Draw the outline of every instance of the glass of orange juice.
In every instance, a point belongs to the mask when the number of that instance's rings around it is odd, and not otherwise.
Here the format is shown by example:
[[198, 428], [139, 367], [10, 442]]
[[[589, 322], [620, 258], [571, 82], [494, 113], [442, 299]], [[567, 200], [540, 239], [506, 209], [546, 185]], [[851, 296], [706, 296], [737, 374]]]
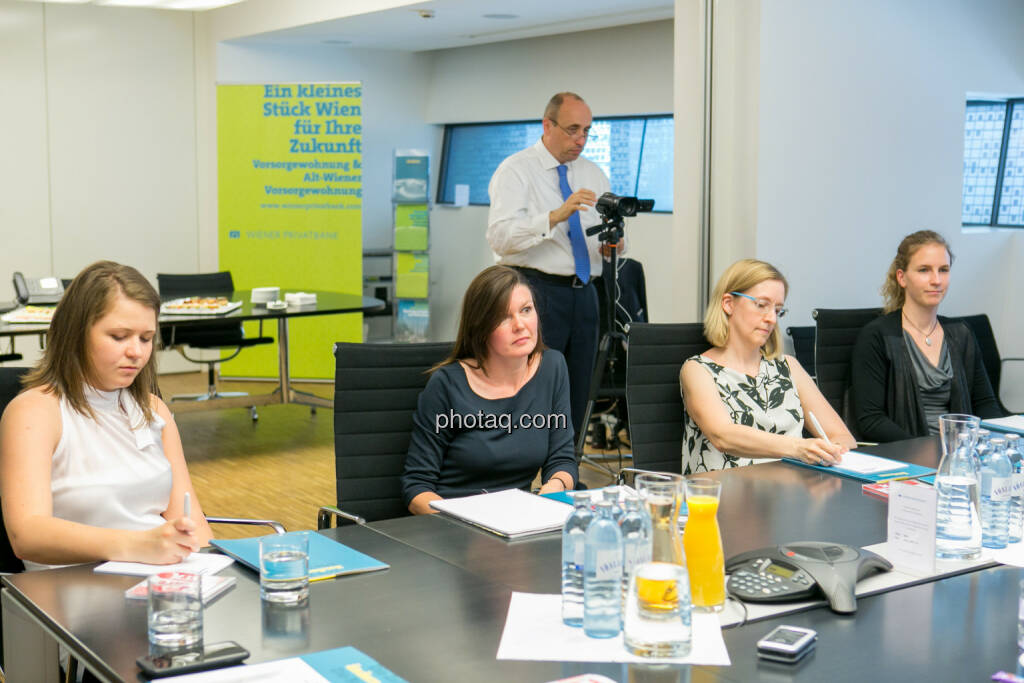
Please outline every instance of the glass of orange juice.
[[686, 479], [685, 487], [688, 518], [683, 537], [683, 542], [690, 582], [693, 606], [695, 610], [707, 612], [718, 612], [725, 606], [724, 554], [717, 517], [721, 488], [721, 482], [707, 478]]

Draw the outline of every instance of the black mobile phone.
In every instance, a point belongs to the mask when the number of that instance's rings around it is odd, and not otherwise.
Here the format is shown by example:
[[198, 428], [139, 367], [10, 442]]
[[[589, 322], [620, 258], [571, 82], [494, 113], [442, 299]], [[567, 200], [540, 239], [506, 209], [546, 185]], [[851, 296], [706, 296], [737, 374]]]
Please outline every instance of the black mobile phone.
[[239, 664], [250, 655], [249, 651], [234, 641], [224, 641], [205, 645], [201, 648], [184, 649], [157, 655], [146, 655], [137, 659], [137, 663], [146, 675], [152, 678], [169, 676]]

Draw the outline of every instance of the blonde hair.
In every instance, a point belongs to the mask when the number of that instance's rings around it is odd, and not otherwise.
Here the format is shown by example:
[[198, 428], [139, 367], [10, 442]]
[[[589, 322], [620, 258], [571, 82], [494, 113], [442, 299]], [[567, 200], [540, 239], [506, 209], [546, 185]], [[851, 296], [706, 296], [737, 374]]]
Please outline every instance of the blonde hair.
[[898, 246], [896, 255], [890, 265], [884, 282], [880, 291], [884, 300], [884, 312], [888, 313], [901, 309], [905, 302], [905, 290], [899, 283], [897, 277], [897, 271], [906, 271], [912, 257], [921, 247], [931, 244], [937, 244], [943, 246], [947, 252], [952, 266], [954, 256], [948, 244], [941, 234], [930, 230], [920, 230], [904, 237]]
[[[152, 310], [155, 323], [160, 307], [159, 295], [149, 282], [134, 268], [109, 261], [99, 261], [83, 269], [69, 285], [56, 308], [48, 331], [46, 348], [38, 365], [22, 379], [24, 388], [41, 387], [59, 397], [64, 397], [75, 411], [93, 418], [94, 414], [85, 397], [85, 386], [92, 380], [90, 376], [93, 372], [89, 334], [94, 324], [111, 310], [118, 296], [122, 295]], [[157, 388], [156, 356], [154, 352], [126, 390], [137, 403], [148, 423], [154, 419], [150, 396]]]
[[[751, 288], [765, 281], [772, 280], [780, 281], [788, 295], [788, 282], [778, 269], [766, 262], [754, 259], [743, 259], [729, 266], [720, 277], [711, 295], [708, 307], [704, 317], [704, 333], [707, 340], [715, 347], [723, 347], [727, 344], [729, 333], [729, 319], [722, 305], [723, 295], [734, 291], [744, 293]], [[770, 360], [780, 358], [784, 349], [782, 335], [777, 323], [762, 349], [763, 357]]]

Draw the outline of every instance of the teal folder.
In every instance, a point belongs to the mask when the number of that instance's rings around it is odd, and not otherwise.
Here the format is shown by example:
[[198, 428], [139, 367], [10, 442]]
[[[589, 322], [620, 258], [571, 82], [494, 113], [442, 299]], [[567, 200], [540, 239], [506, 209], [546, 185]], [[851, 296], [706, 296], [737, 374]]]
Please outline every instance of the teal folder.
[[358, 649], [350, 646], [303, 655], [298, 657], [331, 683], [364, 683], [368, 681], [376, 681], [380, 683], [407, 683], [405, 679], [398, 676]]
[[893, 460], [893, 469], [869, 474], [861, 473], [838, 466], [811, 465], [795, 459], [783, 458], [782, 461], [791, 464], [820, 471], [826, 473], [849, 478], [863, 482], [871, 483], [898, 478], [916, 478], [935, 473], [936, 469]]
[[[286, 535], [305, 535], [309, 537], [309, 573], [311, 581], [332, 578], [337, 576], [389, 569], [389, 565], [313, 531], [295, 531]], [[258, 572], [259, 568], [259, 544], [261, 537], [238, 539], [212, 539], [211, 544], [219, 550]]]

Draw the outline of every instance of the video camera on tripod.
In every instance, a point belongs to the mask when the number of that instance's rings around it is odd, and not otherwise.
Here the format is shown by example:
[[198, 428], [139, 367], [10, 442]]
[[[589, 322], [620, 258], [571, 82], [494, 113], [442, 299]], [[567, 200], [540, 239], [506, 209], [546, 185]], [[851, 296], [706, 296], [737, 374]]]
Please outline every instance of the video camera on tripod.
[[616, 245], [623, 235], [624, 222], [622, 218], [635, 216], [639, 212], [649, 212], [653, 210], [655, 200], [621, 196], [607, 191], [599, 197], [596, 203], [595, 208], [601, 217], [601, 224], [588, 228], [585, 234], [590, 235], [597, 233], [600, 241]]
[[[634, 217], [638, 212], [652, 212], [655, 203], [653, 199], [620, 196], [607, 191], [599, 197], [595, 206], [603, 222], [586, 230], [587, 235], [597, 234], [600, 241], [606, 245], [609, 254], [613, 281], [606, 284], [609, 304], [606, 308], [606, 325], [600, 341], [595, 365], [591, 380], [589, 395], [582, 423], [584, 426], [577, 438], [576, 449], [578, 461], [590, 460], [584, 453], [588, 429], [595, 402], [606, 372], [614, 373], [615, 356], [609, 356], [613, 338], [624, 343], [626, 335], [615, 327], [615, 311], [618, 306], [618, 261], [617, 246], [624, 235], [624, 217]], [[610, 370], [606, 367], [610, 364], [614, 366]]]

